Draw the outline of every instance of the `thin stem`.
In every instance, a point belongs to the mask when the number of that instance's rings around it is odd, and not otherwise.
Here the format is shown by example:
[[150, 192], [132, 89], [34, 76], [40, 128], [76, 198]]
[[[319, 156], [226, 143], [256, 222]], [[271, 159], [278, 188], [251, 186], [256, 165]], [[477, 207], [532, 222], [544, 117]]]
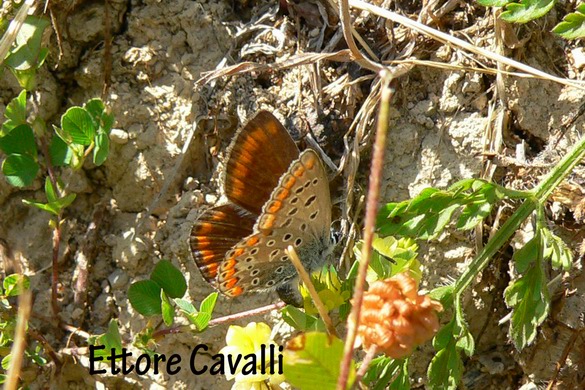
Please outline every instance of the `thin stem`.
[[380, 192], [380, 188], [388, 128], [390, 108], [390, 101], [394, 92], [390, 85], [392, 78], [389, 72], [385, 71], [380, 74], [383, 84], [381, 92], [381, 100], [372, 159], [366, 206], [365, 224], [362, 251], [354, 292], [351, 311], [347, 321], [347, 334], [344, 347], [344, 354], [340, 368], [340, 374], [337, 385], [337, 390], [346, 390], [354, 345], [358, 329], [368, 266], [370, 259]]
[[354, 387], [356, 387], [355, 385], [360, 382], [367, 371], [368, 368], [371, 362], [378, 352], [378, 346], [374, 344], [372, 344], [368, 350], [366, 355], [363, 360], [356, 374], [355, 382], [354, 383]]
[[331, 335], [338, 337], [337, 331], [336, 330], [329, 315], [326, 307], [321, 300], [313, 284], [310, 276], [301, 262], [296, 251], [292, 245], [290, 245], [284, 250], [290, 258], [299, 275], [309, 292], [315, 306], [326, 326], [327, 332]]
[[11, 390], [17, 389], [18, 382], [26, 344], [26, 329], [32, 306], [32, 293], [29, 291], [24, 291], [19, 297], [18, 303], [19, 301], [18, 309], [14, 340], [11, 351], [11, 358], [4, 386], [4, 389]]
[[[273, 310], [277, 310], [283, 308], [286, 304], [282, 301], [277, 303], [258, 308], [235, 314], [217, 318], [209, 321], [208, 326], [214, 326], [253, 316], [267, 313]], [[176, 334], [190, 331], [190, 326], [178, 326], [176, 327], [163, 329], [153, 332], [152, 338], [156, 340], [160, 339], [169, 334]]]
[[287, 304], [283, 302], [277, 302], [277, 303], [258, 308], [243, 312], [214, 319], [209, 322], [209, 326], [212, 326], [234, 321], [240, 319], [256, 315], [264, 314], [269, 312], [273, 310], [277, 310], [283, 308]]
[[58, 286], [59, 280], [58, 267], [59, 251], [61, 236], [61, 231], [60, 214], [55, 221], [55, 225], [53, 229], [53, 240], [52, 273], [51, 303], [52, 310], [55, 317], [55, 319], [59, 321], [59, 316], [58, 316], [60, 309], [58, 303]]

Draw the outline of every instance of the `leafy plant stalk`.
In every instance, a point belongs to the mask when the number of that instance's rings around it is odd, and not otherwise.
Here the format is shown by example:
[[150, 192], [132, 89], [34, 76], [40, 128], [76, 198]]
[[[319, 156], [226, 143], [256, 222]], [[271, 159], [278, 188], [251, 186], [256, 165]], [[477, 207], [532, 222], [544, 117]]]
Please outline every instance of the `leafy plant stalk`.
[[583, 137], [577, 145], [571, 150], [567, 154], [542, 181], [536, 188], [532, 190], [533, 195], [525, 200], [524, 202], [510, 218], [506, 221], [490, 241], [486, 245], [481, 253], [474, 259], [466, 270], [460, 277], [455, 284], [454, 292], [456, 297], [456, 305], [459, 301], [459, 298], [462, 293], [469, 285], [478, 273], [482, 271], [489, 263], [490, 260], [497, 252], [512, 236], [519, 228], [523, 221], [531, 215], [538, 206], [544, 203], [556, 187], [571, 173], [574, 168], [585, 156], [585, 137]]

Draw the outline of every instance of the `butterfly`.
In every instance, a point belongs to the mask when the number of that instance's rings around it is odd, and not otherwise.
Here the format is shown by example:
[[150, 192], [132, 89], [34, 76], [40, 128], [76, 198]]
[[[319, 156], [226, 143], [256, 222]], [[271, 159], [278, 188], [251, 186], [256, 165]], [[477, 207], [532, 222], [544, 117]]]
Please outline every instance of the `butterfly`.
[[319, 155], [312, 148], [300, 152], [290, 135], [278, 120], [268, 111], [260, 111], [235, 134], [227, 153], [227, 162], [223, 178], [223, 186], [228, 202], [205, 211], [192, 227], [189, 243], [193, 258], [205, 280], [228, 297], [237, 297], [246, 293], [275, 289], [283, 301], [300, 306], [303, 301], [295, 285], [297, 281], [297, 272], [284, 250], [290, 245], [294, 247], [307, 271], [311, 272], [322, 268], [333, 248], [330, 232], [331, 216], [331, 203], [327, 173]]

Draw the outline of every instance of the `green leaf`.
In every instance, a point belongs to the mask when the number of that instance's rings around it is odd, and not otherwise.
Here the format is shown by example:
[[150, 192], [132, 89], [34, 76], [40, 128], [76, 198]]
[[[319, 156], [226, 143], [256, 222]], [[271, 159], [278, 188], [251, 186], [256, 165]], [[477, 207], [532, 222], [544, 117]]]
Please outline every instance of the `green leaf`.
[[114, 124], [115, 120], [113, 114], [104, 113], [102, 117], [101, 129], [107, 134], [110, 134], [110, 132]]
[[201, 302], [200, 307], [200, 311], [205, 313], [212, 314], [219, 294], [216, 292], [214, 292], [210, 294]]
[[27, 351], [27, 356], [31, 358], [34, 362], [36, 364], [40, 366], [43, 366], [47, 364], [48, 360], [40, 354], [43, 352], [43, 348], [41, 345], [37, 345], [34, 351], [30, 352]]
[[442, 305], [445, 311], [446, 310], [453, 305], [453, 297], [454, 285], [443, 286], [437, 287], [431, 291], [427, 294], [434, 300], [439, 300]]
[[563, 270], [567, 271], [571, 269], [573, 260], [573, 254], [562, 239], [553, 233], [547, 228], [542, 228], [541, 230], [544, 241], [545, 253], [549, 253], [549, 255], [545, 256], [545, 260], [550, 258], [553, 269], [557, 270], [562, 268]]
[[181, 271], [174, 266], [169, 260], [161, 260], [156, 265], [150, 277], [150, 279], [158, 284], [169, 297], [174, 298], [180, 298], [184, 296], [187, 286], [185, 279]]
[[26, 275], [18, 274], [13, 274], [6, 277], [3, 281], [4, 295], [7, 296], [17, 296], [21, 294], [25, 291], [30, 289], [30, 279]]
[[63, 131], [69, 135], [74, 143], [86, 146], [90, 145], [94, 139], [96, 131], [96, 127], [92, 118], [87, 111], [80, 107], [70, 107], [61, 118], [61, 127]]
[[45, 180], [45, 193], [49, 204], [50, 203], [56, 201], [58, 198], [54, 187], [51, 182], [50, 178], [47, 176]]
[[429, 381], [429, 388], [438, 390], [447, 389], [456, 389], [461, 379], [463, 370], [463, 364], [459, 354], [454, 343], [448, 343], [444, 349], [439, 350], [432, 360], [428, 368], [427, 374]]
[[464, 320], [457, 315], [456, 314], [455, 319], [458, 330], [457, 334], [458, 338], [456, 342], [456, 346], [458, 350], [463, 350], [466, 354], [466, 355], [470, 357], [474, 354], [475, 346], [475, 342], [471, 334], [468, 329], [467, 324], [463, 321]]
[[27, 155], [15, 154], [10, 154], [4, 161], [2, 165], [2, 170], [9, 184], [16, 187], [24, 187], [32, 184], [40, 168], [37, 162], [31, 157]]
[[73, 169], [77, 170], [82, 168], [84, 162], [85, 156], [85, 150], [84, 146], [76, 143], [72, 143], [68, 145], [68, 148], [71, 152], [71, 160], [69, 164]]
[[132, 306], [136, 311], [145, 316], [150, 316], [160, 314], [162, 313], [161, 306], [162, 303], [160, 295], [161, 287], [155, 282], [151, 280], [143, 280], [132, 284], [129, 288], [128, 293], [128, 298]]
[[52, 136], [51, 143], [49, 148], [49, 152], [51, 163], [54, 167], [59, 167], [68, 165], [71, 161], [72, 157], [72, 153], [65, 142], [58, 136]]
[[[284, 369], [284, 374], [287, 380], [292, 386], [300, 388], [304, 390], [331, 390], [336, 389], [337, 382], [339, 375], [339, 370], [344, 348], [342, 341], [332, 336], [318, 332], [310, 332], [296, 337], [289, 341], [283, 353]], [[355, 378], [355, 362], [351, 362], [348, 384], [348, 388], [351, 387]]]
[[408, 359], [394, 360], [383, 355], [372, 360], [368, 369], [362, 380], [367, 386], [367, 388], [374, 390], [382, 390], [388, 388], [392, 390], [405, 390], [410, 389], [410, 385], [407, 367]]
[[564, 17], [563, 21], [558, 24], [554, 27], [552, 31], [557, 34], [566, 39], [576, 39], [585, 37], [585, 3], [581, 3], [577, 8], [577, 12], [568, 14]]
[[48, 19], [35, 16], [27, 16], [15, 39], [15, 47], [11, 50], [9, 55], [4, 60], [4, 64], [10, 68], [19, 71], [24, 71], [38, 68], [42, 63], [46, 54], [41, 50], [41, 46], [43, 31], [50, 23]]
[[71, 204], [76, 198], [76, 194], [69, 194], [52, 202], [45, 203], [39, 202], [23, 199], [22, 202], [26, 204], [40, 209], [51, 213], [58, 216], [63, 209]]
[[6, 135], [0, 138], [0, 150], [4, 151], [7, 155], [16, 154], [26, 155], [36, 160], [37, 154], [37, 149], [33, 131], [31, 127], [27, 124], [23, 124], [14, 128]]
[[546, 318], [548, 314], [550, 306], [550, 299], [541, 262], [537, 261], [533, 265], [524, 275], [515, 281], [512, 281], [506, 289], [504, 293], [506, 304], [513, 309], [510, 324], [510, 335], [517, 349], [520, 350], [531, 343], [536, 336], [538, 327]]
[[478, 4], [479, 4], [483, 6], [502, 7], [506, 5], [506, 4], [510, 2], [510, 0], [477, 0]]
[[171, 326], [173, 322], [175, 313], [174, 308], [171, 304], [168, 297], [167, 296], [163, 290], [161, 288], [160, 292], [161, 296], [161, 307], [162, 317], [164, 322], [166, 326]]
[[95, 122], [96, 126], [100, 126], [101, 119], [105, 109], [105, 107], [101, 99], [97, 98], [94, 98], [85, 103], [83, 108], [91, 115]]
[[191, 323], [195, 325], [197, 321], [197, 316], [198, 312], [196, 308], [188, 301], [185, 300], [181, 298], [174, 299], [175, 303], [179, 309], [187, 318]]
[[105, 161], [109, 153], [109, 137], [106, 133], [102, 132], [98, 132], [95, 138], [95, 147], [93, 151], [93, 161], [96, 166], [102, 165]]
[[325, 331], [325, 327], [323, 322], [315, 316], [309, 315], [297, 308], [290, 305], [287, 305], [280, 311], [284, 321], [295, 329], [301, 331]]
[[516, 269], [518, 273], [523, 273], [534, 263], [542, 259], [543, 247], [542, 236], [538, 230], [534, 237], [528, 241], [525, 245], [514, 253], [513, 258], [514, 263]]
[[501, 14], [502, 20], [512, 23], [526, 23], [530, 21], [541, 17], [550, 11], [555, 4], [555, 0], [521, 0], [520, 3], [510, 3], [506, 5], [506, 11]]
[[[401, 366], [397, 376], [395, 378], [390, 385], [389, 390], [410, 390], [410, 380], [408, 372], [408, 359], [404, 359]], [[382, 390], [382, 388], [377, 386], [377, 390]]]
[[493, 204], [505, 196], [505, 189], [488, 182], [476, 179], [467, 179], [456, 183], [446, 191], [429, 188], [425, 189], [416, 197], [409, 201], [388, 204], [382, 207], [377, 217], [377, 229], [381, 236], [398, 235], [419, 239], [431, 239], [437, 237], [445, 228], [452, 218], [455, 212], [462, 207], [463, 211], [459, 219], [457, 228], [463, 230], [472, 228], [490, 213]]
[[201, 303], [199, 312], [195, 311], [196, 315], [194, 317], [192, 322], [196, 327], [198, 331], [204, 330], [208, 325], [211, 319], [214, 307], [218, 297], [218, 293], [214, 292], [205, 298]]
[[60, 198], [55, 201], [49, 203], [52, 205], [60, 210], [61, 210], [70, 205], [76, 198], [76, 194], [71, 193], [73, 194], [68, 194], [63, 197]]
[[209, 313], [199, 312], [195, 317], [193, 324], [195, 325], [198, 331], [202, 331], [206, 328], [208, 324], [211, 319], [211, 315]]
[[62, 141], [68, 145], [72, 144], [73, 142], [73, 140], [70, 134], [61, 128], [54, 125], [53, 124], [53, 128], [55, 132]]
[[94, 98], [87, 102], [84, 107], [90, 114], [94, 120], [98, 132], [102, 132], [107, 135], [109, 134], [114, 122], [114, 116], [108, 113], [104, 104], [100, 98]]
[[27, 205], [46, 211], [57, 216], [59, 213], [59, 209], [54, 207], [50, 204], [39, 202], [34, 201], [26, 199], [23, 199], [22, 202]]
[[4, 114], [7, 120], [3, 123], [2, 127], [2, 131], [0, 134], [1, 137], [6, 134], [16, 127], [27, 123], [26, 120], [27, 113], [26, 112], [26, 90], [23, 89], [19, 95], [15, 98], [6, 106], [6, 110]]
[[4, 370], [8, 370], [10, 366], [12, 359], [12, 357], [10, 353], [3, 357], [0, 364], [1, 366]]
[[183, 311], [188, 314], [197, 314], [198, 312], [196, 308], [192, 305], [192, 303], [184, 299], [180, 298], [175, 298], [174, 301], [181, 311]]
[[454, 333], [456, 332], [455, 327], [455, 319], [452, 319], [451, 321], [439, 330], [433, 339], [433, 347], [437, 350], [441, 350], [446, 348], [450, 344], [455, 344]]
[[[371, 257], [368, 272], [368, 276], [367, 280], [370, 283], [376, 280], [381, 280], [386, 279], [392, 276], [393, 272], [393, 267], [391, 262], [383, 256], [376, 251], [373, 251]], [[375, 273], [375, 277], [371, 277], [369, 270], [371, 270]], [[360, 254], [361, 256], [361, 249], [359, 249]], [[360, 247], [356, 245], [356, 249]], [[364, 244], [360, 242], [362, 245]]]
[[457, 224], [457, 228], [461, 230], [470, 230], [476, 226], [491, 213], [493, 204], [487, 203], [485, 199], [481, 199], [464, 207], [461, 215]]
[[94, 351], [94, 357], [100, 357], [105, 358], [111, 356], [111, 349], [114, 348], [117, 354], [122, 354], [122, 345], [121, 338], [117, 322], [117, 321], [113, 319], [109, 322], [107, 331], [105, 334], [98, 336], [93, 344], [95, 346], [105, 346], [105, 349], [99, 349]]

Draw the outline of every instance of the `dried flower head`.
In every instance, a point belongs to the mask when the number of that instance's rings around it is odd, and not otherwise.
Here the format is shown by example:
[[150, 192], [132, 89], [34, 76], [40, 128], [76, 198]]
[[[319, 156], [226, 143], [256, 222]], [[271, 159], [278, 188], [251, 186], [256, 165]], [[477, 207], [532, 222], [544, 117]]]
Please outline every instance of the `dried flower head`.
[[391, 278], [372, 283], [368, 292], [365, 291], [358, 332], [358, 339], [363, 345], [365, 349], [369, 349], [372, 345], [376, 345], [379, 351], [390, 357], [397, 359], [411, 354], [414, 348], [432, 338], [439, 328], [437, 312], [442, 310], [441, 304], [427, 296], [418, 294], [417, 281], [405, 273], [400, 273]]

